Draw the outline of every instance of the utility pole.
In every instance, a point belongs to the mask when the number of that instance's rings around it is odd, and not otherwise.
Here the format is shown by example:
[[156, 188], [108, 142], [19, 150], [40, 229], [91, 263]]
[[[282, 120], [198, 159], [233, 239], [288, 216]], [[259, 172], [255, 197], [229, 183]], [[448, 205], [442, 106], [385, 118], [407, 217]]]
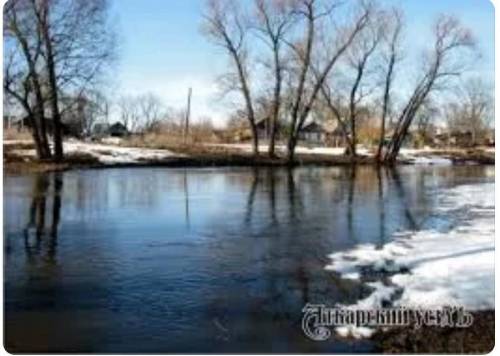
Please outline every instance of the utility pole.
[[186, 143], [189, 130], [189, 125], [191, 109], [191, 104], [192, 88], [190, 87], [188, 91], [187, 107], [186, 112], [185, 122], [184, 133], [184, 143]]

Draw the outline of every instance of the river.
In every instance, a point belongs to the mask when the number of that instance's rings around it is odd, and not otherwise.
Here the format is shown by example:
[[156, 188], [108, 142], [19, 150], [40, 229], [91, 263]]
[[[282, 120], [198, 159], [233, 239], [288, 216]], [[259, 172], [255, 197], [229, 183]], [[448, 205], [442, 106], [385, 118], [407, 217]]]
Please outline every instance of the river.
[[333, 338], [323, 342], [308, 340], [301, 328], [302, 310], [306, 303], [351, 304], [370, 293], [363, 285], [325, 269], [331, 253], [349, 250], [368, 242], [383, 247], [397, 231], [418, 230], [433, 213], [436, 192], [454, 186], [494, 181], [494, 166], [404, 166], [394, 170], [377, 170], [373, 167], [297, 168], [293, 170], [270, 168], [229, 168], [181, 169], [147, 168], [80, 170], [49, 174], [5, 175], [4, 180], [5, 345], [9, 351], [24, 352], [254, 352], [369, 352], [374, 346], [368, 341], [351, 342]]

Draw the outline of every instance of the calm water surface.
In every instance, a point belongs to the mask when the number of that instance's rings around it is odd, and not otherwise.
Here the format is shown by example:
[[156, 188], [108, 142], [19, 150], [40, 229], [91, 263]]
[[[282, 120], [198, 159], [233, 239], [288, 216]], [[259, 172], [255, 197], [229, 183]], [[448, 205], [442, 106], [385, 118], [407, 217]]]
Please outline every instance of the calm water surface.
[[334, 273], [324, 270], [330, 253], [349, 249], [360, 243], [385, 244], [397, 230], [417, 230], [432, 217], [435, 193], [444, 187], [494, 180], [494, 167], [421, 167], [407, 166], [395, 171], [378, 171], [372, 168], [302, 168], [291, 171], [275, 169], [172, 169], [150, 168], [91, 170], [53, 174], [4, 176], [5, 345], [9, 351], [127, 352], [366, 352], [374, 347], [368, 342], [345, 342], [334, 339], [327, 342], [314, 342], [307, 339], [301, 329], [302, 308], [307, 303], [335, 304], [353, 302], [369, 293], [356, 282], [342, 280]]

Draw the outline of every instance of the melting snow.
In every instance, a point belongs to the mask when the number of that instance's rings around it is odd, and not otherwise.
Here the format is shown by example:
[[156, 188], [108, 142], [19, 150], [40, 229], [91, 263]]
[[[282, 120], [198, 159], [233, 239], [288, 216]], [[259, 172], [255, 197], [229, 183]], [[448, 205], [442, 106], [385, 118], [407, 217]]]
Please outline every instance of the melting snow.
[[[389, 283], [380, 281], [368, 283], [373, 289], [372, 294], [348, 308], [369, 309], [381, 308], [384, 302], [391, 302], [393, 306], [436, 308], [456, 305], [471, 310], [493, 309], [494, 303], [494, 183], [483, 183], [472, 185], [464, 185], [442, 191], [437, 197], [437, 213], [453, 217], [455, 225], [445, 232], [437, 226], [430, 226], [426, 229], [414, 233], [408, 232], [395, 236], [393, 241], [378, 249], [373, 245], [368, 244], [359, 246], [355, 250], [330, 255], [332, 262], [326, 268], [341, 274], [343, 278], [362, 279], [364, 271], [382, 272], [388, 279]], [[363, 328], [343, 327], [336, 330], [337, 334], [358, 337], [369, 336], [369, 332]]]
[[[75, 140], [68, 140], [64, 142], [64, 149], [65, 153], [72, 154], [83, 153], [88, 154], [98, 159], [100, 163], [109, 164], [121, 164], [154, 161], [175, 157], [185, 157], [185, 155], [174, 153], [168, 150], [162, 149], [153, 149], [133, 147], [123, 147], [110, 144], [100, 144], [92, 142], [86, 142]], [[11, 152], [22, 157], [35, 157], [37, 152], [33, 149], [16, 149]], [[3, 145], [9, 145], [31, 143], [31, 141], [5, 141]]]
[[172, 157], [179, 157], [179, 155], [167, 150], [140, 148], [124, 147], [92, 143], [88, 143], [77, 141], [68, 141], [63, 144], [66, 153], [87, 153], [97, 158], [102, 163], [112, 164], [123, 163], [134, 163], [144, 161], [150, 161], [159, 160]]

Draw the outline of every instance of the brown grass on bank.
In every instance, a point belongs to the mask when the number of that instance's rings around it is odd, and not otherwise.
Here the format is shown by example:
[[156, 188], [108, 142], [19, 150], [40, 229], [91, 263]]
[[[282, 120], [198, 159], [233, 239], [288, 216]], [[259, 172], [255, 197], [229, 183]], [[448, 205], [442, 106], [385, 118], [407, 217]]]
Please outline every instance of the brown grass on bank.
[[32, 136], [30, 132], [26, 129], [22, 129], [4, 128], [3, 133], [3, 140], [24, 140], [22, 141], [28, 140], [32, 140]]
[[241, 150], [225, 148], [209, 144], [223, 143], [223, 142], [213, 135], [208, 133], [206, 134], [195, 134], [191, 133], [188, 137], [184, 138], [182, 132], [154, 132], [131, 136], [122, 140], [120, 146], [156, 149], [166, 149], [178, 153], [186, 154], [199, 153], [234, 153], [234, 154], [243, 152]]

